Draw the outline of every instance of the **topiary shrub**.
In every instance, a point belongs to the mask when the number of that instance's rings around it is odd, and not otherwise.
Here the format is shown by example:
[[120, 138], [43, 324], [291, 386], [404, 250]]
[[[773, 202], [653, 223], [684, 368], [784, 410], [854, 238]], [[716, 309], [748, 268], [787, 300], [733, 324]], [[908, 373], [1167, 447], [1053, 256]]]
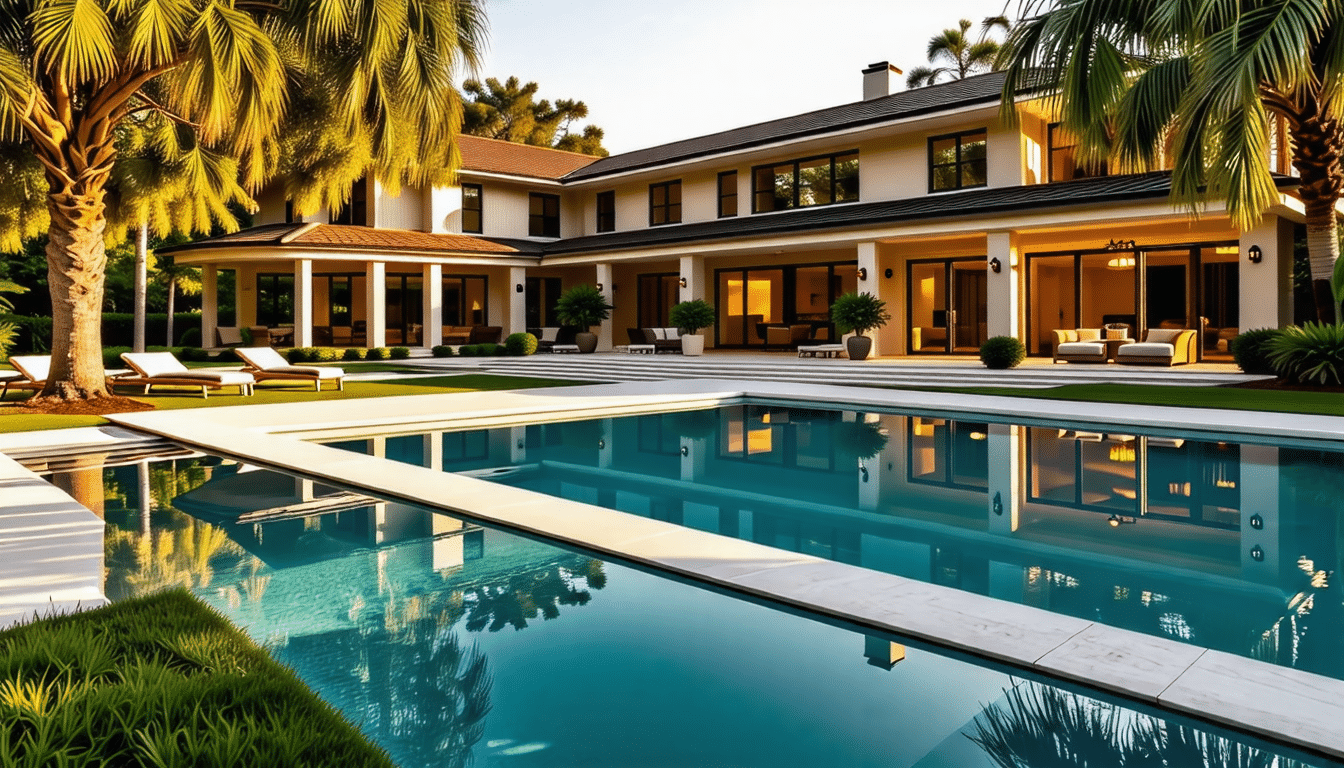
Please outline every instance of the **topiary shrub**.
[[409, 359], [411, 355], [411, 350], [407, 347], [400, 346], [391, 348], [390, 353], [390, 359], [400, 360]]
[[391, 359], [391, 349], [384, 347], [369, 348], [365, 354], [365, 360], [386, 360]]
[[504, 342], [504, 347], [509, 355], [518, 356], [526, 356], [534, 354], [538, 347], [538, 339], [530, 333], [515, 333], [508, 336]]
[[509, 355], [508, 348], [502, 344], [492, 345], [493, 347], [490, 353], [493, 356], [505, 356]]
[[331, 347], [320, 347], [316, 349], [316, 362], [333, 362], [341, 359], [342, 350]]
[[1250, 374], [1273, 375], [1277, 373], [1270, 359], [1269, 344], [1282, 333], [1276, 329], [1263, 328], [1249, 330], [1241, 333], [1231, 340], [1229, 348], [1235, 361], [1242, 371]]
[[1026, 357], [1026, 350], [1024, 344], [1018, 338], [1007, 336], [996, 336], [990, 338], [983, 343], [980, 352], [980, 359], [987, 368], [999, 370], [1009, 369], [1018, 366]]
[[464, 357], [476, 357], [479, 351], [478, 345], [461, 345], [458, 349], [458, 355]]
[[1276, 374], [1292, 383], [1319, 386], [1344, 386], [1344, 325], [1309, 322], [1299, 326], [1289, 326], [1265, 344]]
[[286, 359], [292, 364], [297, 364], [315, 362], [317, 358], [317, 352], [316, 348], [308, 347], [298, 347], [289, 349], [285, 353]]
[[340, 359], [347, 361], [358, 361], [364, 359], [364, 351], [358, 348], [346, 348], [343, 352]]
[[445, 358], [454, 356], [454, 351], [452, 347], [447, 345], [436, 345], [431, 350], [432, 356], [436, 358]]
[[179, 344], [185, 347], [199, 347], [201, 344], [201, 328], [192, 326], [185, 329], [181, 334], [179, 338]]

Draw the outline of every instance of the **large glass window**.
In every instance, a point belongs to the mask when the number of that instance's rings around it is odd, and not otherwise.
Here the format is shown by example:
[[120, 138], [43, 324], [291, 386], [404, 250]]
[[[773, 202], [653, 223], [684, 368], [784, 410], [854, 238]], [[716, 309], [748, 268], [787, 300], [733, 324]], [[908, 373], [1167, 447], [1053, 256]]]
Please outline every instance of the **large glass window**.
[[258, 273], [257, 278], [257, 291], [256, 324], [270, 327], [282, 325], [292, 325], [294, 321], [294, 278], [292, 273]]
[[543, 237], [560, 237], [560, 199], [558, 195], [535, 193], [530, 193], [529, 198], [529, 235]]
[[650, 185], [650, 226], [656, 226], [681, 222], [681, 181], [677, 180]]
[[662, 274], [642, 274], [638, 276], [638, 314], [639, 327], [644, 328], [666, 327], [670, 325], [669, 315], [671, 307], [678, 303], [680, 291], [678, 273], [664, 273]]
[[908, 476], [912, 482], [969, 489], [986, 489], [988, 470], [988, 425], [984, 423], [964, 422], [939, 418], [911, 417], [907, 420], [909, 433]]
[[1048, 126], [1049, 178], [1051, 182], [1065, 181], [1073, 179], [1107, 175], [1107, 167], [1104, 162], [1097, 164], [1080, 164], [1077, 154], [1077, 140], [1072, 134], [1064, 130], [1060, 124], [1056, 123]]
[[607, 191], [596, 194], [596, 232], [614, 232], [616, 227], [615, 208], [615, 191]]
[[421, 275], [387, 275], [385, 279], [386, 314], [385, 345], [417, 345], [422, 343], [423, 333], [423, 279]]
[[736, 170], [723, 172], [718, 175], [718, 214], [719, 218], [736, 216], [738, 214], [737, 193], [738, 180]]
[[327, 275], [328, 311], [327, 325], [334, 326], [352, 326], [353, 320], [353, 286], [354, 276], [350, 275]]
[[483, 276], [444, 276], [442, 284], [442, 322], [444, 326], [468, 327], [487, 324], [488, 308], [487, 278]]
[[463, 199], [462, 216], [462, 232], [467, 233], [473, 233], [478, 234], [483, 232], [482, 186], [478, 184], [462, 184]]
[[[772, 336], [776, 344], [791, 343], [795, 340], [825, 340], [833, 338], [834, 329], [830, 322], [829, 307], [837, 296], [857, 289], [857, 267], [854, 263], [799, 265], [779, 268], [718, 270], [716, 278], [718, 322], [715, 327], [718, 346], [767, 346]], [[788, 342], [777, 341], [782, 336]]]
[[754, 213], [854, 201], [859, 200], [859, 159], [857, 150], [839, 154], [807, 158], [769, 166], [760, 166], [753, 169], [753, 207]]
[[983, 129], [929, 138], [929, 191], [940, 191], [985, 186], [987, 182], [987, 132]]
[[562, 325], [555, 314], [555, 306], [561, 292], [562, 280], [557, 277], [527, 277], [525, 284], [525, 312], [527, 328], [558, 327]]

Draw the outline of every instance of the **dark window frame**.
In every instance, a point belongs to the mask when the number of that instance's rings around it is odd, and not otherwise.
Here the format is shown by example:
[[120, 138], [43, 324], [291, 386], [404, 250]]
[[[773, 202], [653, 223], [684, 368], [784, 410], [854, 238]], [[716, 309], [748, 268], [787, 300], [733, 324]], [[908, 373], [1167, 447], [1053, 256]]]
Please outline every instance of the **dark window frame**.
[[615, 190], [610, 190], [597, 193], [596, 198], [596, 229], [597, 233], [614, 232], [616, 228], [615, 197]]
[[[560, 238], [560, 196], [556, 194], [533, 192], [529, 194], [529, 236]], [[541, 213], [533, 213], [533, 202], [540, 200], [542, 208]], [[554, 211], [549, 211], [553, 207]]]
[[[487, 274], [456, 273], [452, 274], [442, 274], [440, 282], [441, 292], [440, 322], [443, 327], [475, 325], [465, 322], [469, 317], [471, 310], [467, 305], [467, 299], [466, 280], [482, 280], [482, 317], [485, 322], [480, 325], [488, 325], [490, 290], [489, 278]], [[457, 306], [450, 308], [445, 297], [449, 293], [444, 289], [449, 281], [459, 281], [458, 301]], [[449, 314], [451, 310], [456, 310], [463, 323], [450, 323], [445, 319], [445, 315]]]
[[[854, 200], [838, 200], [836, 194], [837, 187], [836, 166], [841, 159], [848, 159], [851, 155], [857, 164], [861, 156], [858, 149], [817, 155], [753, 166], [751, 170], [752, 186], [752, 214], [763, 213], [831, 205], [848, 202], [861, 202], [861, 196], [856, 196]], [[828, 160], [830, 169], [830, 201], [813, 203], [806, 206], [801, 206], [801, 168], [803, 164], [822, 159]], [[773, 170], [791, 165], [793, 169], [792, 198], [791, 203], [786, 207], [763, 210], [760, 205], [761, 194], [768, 192], [774, 199], [774, 188], [773, 183], [768, 190], [758, 187], [759, 171], [770, 170], [772, 178], [776, 175]]]
[[[462, 232], [466, 234], [483, 234], [483, 188], [481, 184], [462, 183]], [[475, 190], [475, 207], [468, 205], [468, 190]], [[475, 213], [475, 228], [469, 226], [468, 213]]]
[[1083, 178], [1092, 178], [1109, 176], [1108, 165], [1104, 162], [1094, 171], [1083, 166], [1081, 175], [1077, 173], [1070, 179], [1055, 179], [1055, 162], [1056, 152], [1062, 152], [1068, 150], [1074, 150], [1074, 165], [1076, 171], [1080, 166], [1077, 160], [1076, 151], [1078, 146], [1076, 136], [1073, 144], [1056, 145], [1056, 131], [1065, 132], [1061, 123], [1057, 122], [1047, 125], [1047, 183], [1056, 183]]
[[359, 226], [368, 226], [368, 181], [366, 176], [360, 178], [351, 185], [350, 199], [338, 209], [330, 213], [330, 222], [333, 224]]
[[[649, 184], [649, 227], [682, 223], [682, 210], [681, 193], [682, 179]], [[655, 203], [655, 192], [659, 189], [663, 190], [663, 201], [661, 205]], [[655, 212], [661, 209], [663, 213], [663, 221], [659, 222], [655, 221]], [[673, 187], [677, 188], [677, 203], [671, 202]], [[673, 218], [673, 209], [675, 209], [675, 218]]]
[[[290, 272], [275, 273], [269, 272], [257, 272], [256, 277], [256, 294], [255, 324], [270, 327], [294, 324], [295, 298], [294, 274]], [[280, 289], [282, 280], [289, 279], [289, 315], [287, 320], [282, 315], [280, 298], [282, 293]], [[269, 282], [267, 297], [271, 306], [262, 308], [263, 282]]]
[[[971, 130], [933, 136], [927, 138], [928, 182], [928, 190], [931, 193], [988, 187], [988, 132], [986, 127]], [[972, 136], [983, 136], [985, 147], [985, 181], [977, 184], [966, 184], [963, 180], [963, 167], [978, 161], [963, 159], [963, 148], [970, 143], [964, 140]], [[934, 163], [934, 143], [949, 139], [956, 139], [956, 160], [951, 163]], [[935, 168], [952, 167], [956, 169], [956, 185], [951, 187], [935, 188]]]
[[[739, 214], [738, 195], [738, 171], [734, 170], [720, 172], [717, 177], [717, 195], [718, 199], [717, 214], [719, 218], [734, 217]], [[731, 193], [725, 192], [724, 182], [730, 176], [732, 180]], [[732, 202], [732, 213], [725, 213], [725, 202], [730, 198]]]

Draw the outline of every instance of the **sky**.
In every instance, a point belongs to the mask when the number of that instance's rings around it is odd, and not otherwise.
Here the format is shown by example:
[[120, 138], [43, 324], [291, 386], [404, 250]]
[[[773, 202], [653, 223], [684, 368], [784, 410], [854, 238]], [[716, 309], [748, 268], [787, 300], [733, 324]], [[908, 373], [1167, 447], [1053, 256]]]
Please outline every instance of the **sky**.
[[604, 145], [614, 154], [859, 100], [862, 95], [862, 68], [885, 59], [904, 71], [926, 62], [927, 40], [964, 17], [973, 21], [978, 35], [980, 19], [1005, 12], [1005, 0], [674, 0], [660, 3], [635, 0], [486, 0], [491, 40], [479, 76], [503, 79], [511, 75], [540, 84], [539, 97], [582, 99], [589, 108], [589, 121], [605, 129]]

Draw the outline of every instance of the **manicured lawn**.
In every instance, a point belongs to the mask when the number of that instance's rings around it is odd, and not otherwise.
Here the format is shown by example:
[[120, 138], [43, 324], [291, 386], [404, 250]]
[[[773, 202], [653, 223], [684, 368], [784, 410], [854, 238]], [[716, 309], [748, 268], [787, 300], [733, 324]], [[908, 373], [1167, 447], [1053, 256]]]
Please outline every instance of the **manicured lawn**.
[[[481, 374], [467, 374], [419, 378], [356, 382], [347, 382], [343, 391], [325, 390], [320, 393], [314, 392], [309, 384], [294, 385], [269, 382], [258, 386], [253, 397], [243, 398], [233, 394], [212, 394], [206, 399], [201, 398], [198, 390], [157, 390], [150, 396], [135, 395], [135, 399], [151, 402], [160, 410], [166, 410], [276, 403], [309, 402], [317, 399], [338, 400], [475, 391], [490, 391], [574, 385], [586, 382]], [[18, 432], [90, 426], [106, 423], [106, 419], [96, 416], [39, 415], [24, 413], [0, 403], [0, 432]]]
[[902, 388], [961, 393], [1060, 400], [1227, 409], [1344, 416], [1344, 394], [1332, 392], [1288, 391], [1226, 387], [1200, 387], [1112, 384], [1078, 384], [1046, 389], [987, 387], [941, 388]]
[[391, 759], [239, 630], [186, 592], [174, 591], [125, 601], [84, 613], [45, 619], [0, 633], [0, 686], [5, 705], [0, 708], [0, 746], [7, 765], [103, 766], [108, 765], [372, 766], [392, 768]]

